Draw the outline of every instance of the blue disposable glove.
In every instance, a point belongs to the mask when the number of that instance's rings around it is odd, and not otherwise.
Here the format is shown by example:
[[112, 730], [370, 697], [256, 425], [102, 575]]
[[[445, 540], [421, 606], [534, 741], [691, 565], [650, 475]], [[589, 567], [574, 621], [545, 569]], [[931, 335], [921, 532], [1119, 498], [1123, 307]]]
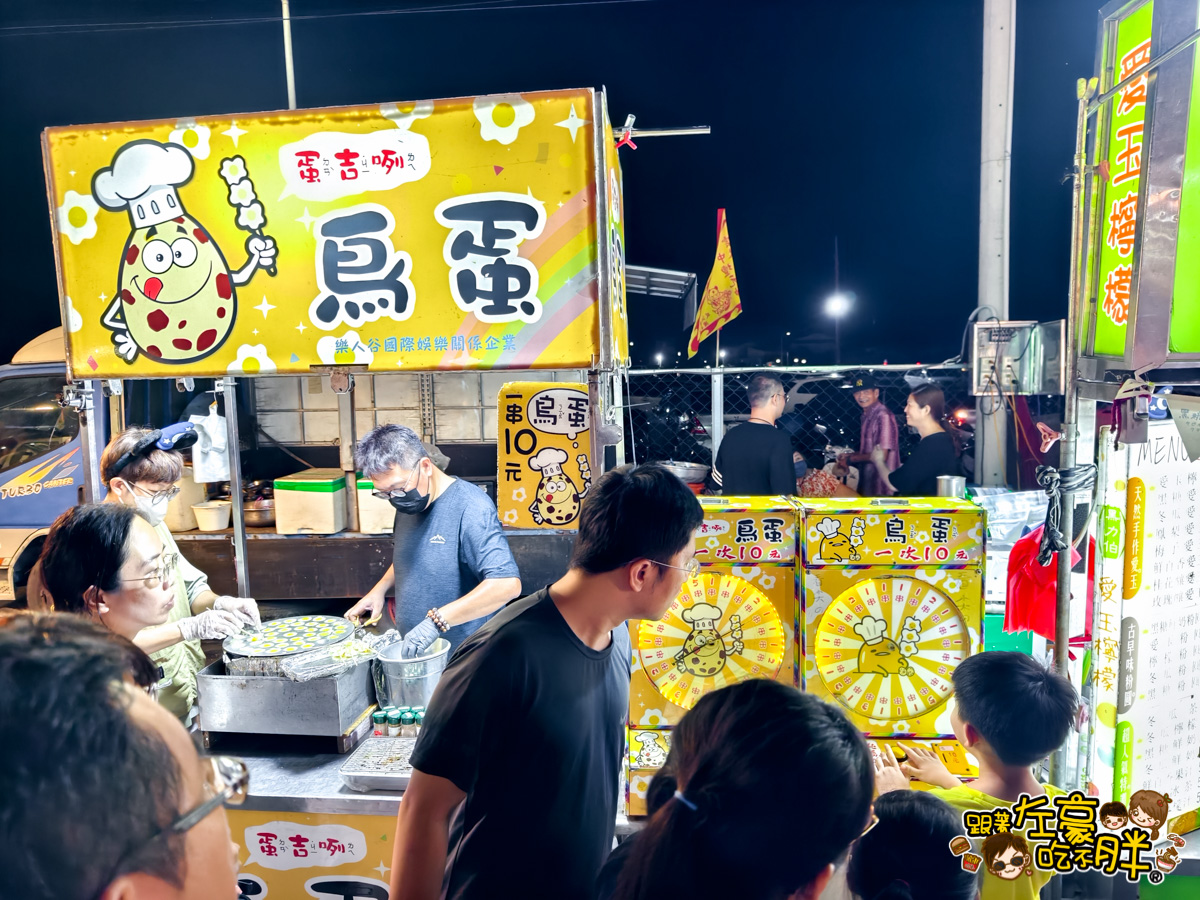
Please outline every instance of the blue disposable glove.
[[440, 633], [437, 628], [430, 619], [426, 618], [411, 629], [403, 640], [401, 652], [402, 658], [412, 658], [422, 655], [435, 640], [439, 637]]

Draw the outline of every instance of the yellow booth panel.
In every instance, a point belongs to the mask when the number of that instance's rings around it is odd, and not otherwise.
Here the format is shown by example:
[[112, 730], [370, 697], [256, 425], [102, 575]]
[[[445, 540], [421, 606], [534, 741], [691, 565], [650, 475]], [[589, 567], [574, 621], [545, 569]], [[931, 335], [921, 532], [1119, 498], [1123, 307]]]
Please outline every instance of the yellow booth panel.
[[791, 499], [781, 496], [769, 497], [699, 497], [705, 518], [696, 533], [696, 557], [702, 564], [741, 563], [788, 563], [796, 556], [796, 511]]
[[900, 499], [881, 500], [851, 499], [802, 500], [802, 559], [805, 566], [841, 565], [960, 566], [979, 564], [983, 558], [985, 534], [984, 510], [968, 501], [951, 498]]

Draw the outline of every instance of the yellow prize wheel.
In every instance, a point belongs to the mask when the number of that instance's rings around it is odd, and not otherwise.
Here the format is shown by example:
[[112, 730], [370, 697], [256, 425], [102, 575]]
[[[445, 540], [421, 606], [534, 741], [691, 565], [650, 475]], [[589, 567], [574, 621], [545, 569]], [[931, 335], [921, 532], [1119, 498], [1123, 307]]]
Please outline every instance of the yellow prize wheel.
[[952, 672], [971, 652], [966, 624], [954, 603], [927, 583], [915, 579], [888, 577], [867, 579], [851, 586], [830, 603], [817, 625], [814, 646], [817, 671], [826, 688], [848, 709], [872, 719], [899, 721], [927, 714], [945, 702], [952, 692]]
[[785, 653], [785, 631], [777, 610], [760, 591], [737, 576], [702, 573], [686, 581], [662, 620], [641, 622], [638, 634], [638, 653], [645, 670], [659, 692], [672, 703], [689, 710], [707, 692], [751, 677], [775, 678]]

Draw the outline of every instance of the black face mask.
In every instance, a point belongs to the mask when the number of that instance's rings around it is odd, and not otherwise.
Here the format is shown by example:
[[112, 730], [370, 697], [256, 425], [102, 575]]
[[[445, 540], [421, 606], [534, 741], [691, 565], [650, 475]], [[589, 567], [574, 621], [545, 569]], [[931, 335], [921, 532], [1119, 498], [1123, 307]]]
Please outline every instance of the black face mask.
[[[407, 514], [414, 514], [424, 511], [429, 502], [429, 494], [417, 491], [415, 484], [413, 489], [406, 491], [404, 497], [389, 497], [390, 504], [399, 512]], [[419, 474], [416, 482], [419, 484]]]

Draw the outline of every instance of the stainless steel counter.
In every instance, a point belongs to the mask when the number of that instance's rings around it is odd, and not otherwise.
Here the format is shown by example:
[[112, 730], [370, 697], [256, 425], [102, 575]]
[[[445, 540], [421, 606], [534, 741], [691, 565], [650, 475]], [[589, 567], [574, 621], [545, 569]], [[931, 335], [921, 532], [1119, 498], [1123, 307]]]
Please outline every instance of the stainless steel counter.
[[[314, 813], [336, 815], [371, 815], [396, 816], [403, 793], [387, 791], [357, 792], [343, 786], [337, 771], [348, 757], [335, 753], [303, 752], [311, 748], [301, 745], [295, 753], [253, 739], [241, 747], [232, 745], [215, 748], [214, 752], [240, 756], [250, 768], [249, 791], [242, 810]], [[624, 815], [618, 815], [615, 832], [620, 836], [632, 833], [642, 828], [641, 822], [631, 823]]]

